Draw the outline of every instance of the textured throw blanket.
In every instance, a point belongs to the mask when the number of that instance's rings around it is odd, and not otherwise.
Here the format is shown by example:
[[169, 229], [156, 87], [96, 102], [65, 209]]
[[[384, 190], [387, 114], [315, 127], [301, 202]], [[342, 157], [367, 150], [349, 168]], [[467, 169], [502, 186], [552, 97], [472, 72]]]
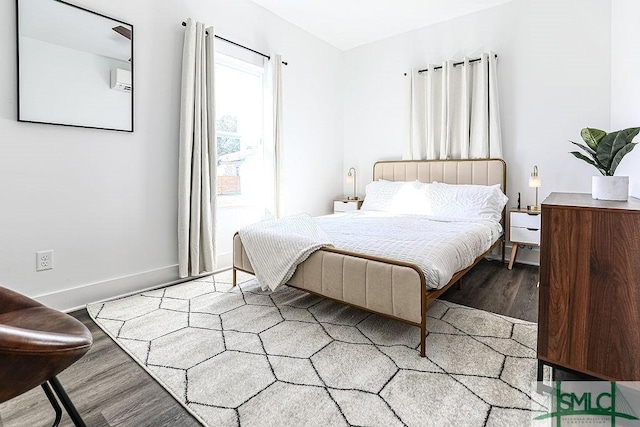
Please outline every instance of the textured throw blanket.
[[315, 251], [324, 246], [332, 246], [332, 242], [325, 233], [313, 220], [307, 213], [276, 220], [269, 220], [250, 225], [239, 230], [241, 240], [254, 271], [255, 275], [263, 290], [273, 290], [289, 280], [295, 271], [297, 265], [304, 261]]

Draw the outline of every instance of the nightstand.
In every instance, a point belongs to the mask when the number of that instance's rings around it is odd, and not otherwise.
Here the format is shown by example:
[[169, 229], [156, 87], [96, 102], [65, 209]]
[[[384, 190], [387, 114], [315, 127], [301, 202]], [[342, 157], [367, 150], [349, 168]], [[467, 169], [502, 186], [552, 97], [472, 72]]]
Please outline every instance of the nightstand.
[[334, 200], [334, 213], [354, 211], [359, 210], [363, 203], [362, 199], [356, 200], [341, 199], [337, 200]]
[[533, 211], [514, 209], [509, 210], [509, 211], [509, 239], [512, 243], [512, 250], [510, 259], [508, 269], [511, 270], [517, 255], [518, 248], [520, 244], [534, 246], [540, 246], [541, 211]]

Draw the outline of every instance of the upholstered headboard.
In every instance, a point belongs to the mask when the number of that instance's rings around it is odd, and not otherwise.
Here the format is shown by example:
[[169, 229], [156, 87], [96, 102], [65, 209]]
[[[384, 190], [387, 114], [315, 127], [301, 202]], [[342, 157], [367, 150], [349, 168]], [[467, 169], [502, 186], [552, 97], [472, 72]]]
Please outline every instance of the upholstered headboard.
[[373, 173], [373, 181], [381, 179], [392, 181], [412, 181], [416, 180], [427, 183], [435, 181], [451, 184], [501, 185], [501, 189], [506, 193], [506, 165], [503, 159], [465, 159], [463, 160], [420, 160], [398, 161], [379, 161], [374, 164]]

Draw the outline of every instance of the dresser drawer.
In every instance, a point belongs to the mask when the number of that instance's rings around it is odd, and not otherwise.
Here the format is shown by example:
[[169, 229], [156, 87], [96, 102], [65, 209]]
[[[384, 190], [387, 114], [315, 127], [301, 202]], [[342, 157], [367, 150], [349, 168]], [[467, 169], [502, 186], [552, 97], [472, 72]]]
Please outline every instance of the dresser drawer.
[[350, 201], [343, 201], [337, 200], [335, 201], [334, 202], [334, 212], [343, 212], [354, 211], [358, 210], [361, 203], [362, 202], [358, 200]]
[[510, 229], [510, 241], [518, 243], [540, 245], [540, 233], [539, 229], [531, 229], [511, 226]]
[[541, 226], [541, 214], [531, 214], [524, 212], [511, 212], [510, 217], [510, 226], [513, 227], [531, 228], [534, 229], [539, 230]]

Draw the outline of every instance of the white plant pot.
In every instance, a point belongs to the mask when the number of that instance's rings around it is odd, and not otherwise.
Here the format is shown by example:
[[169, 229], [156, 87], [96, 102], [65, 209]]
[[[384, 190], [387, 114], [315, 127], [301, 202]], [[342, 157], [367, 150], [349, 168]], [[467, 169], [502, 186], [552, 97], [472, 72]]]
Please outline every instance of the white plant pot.
[[600, 200], [621, 201], [627, 201], [629, 192], [629, 176], [592, 176], [592, 198]]

